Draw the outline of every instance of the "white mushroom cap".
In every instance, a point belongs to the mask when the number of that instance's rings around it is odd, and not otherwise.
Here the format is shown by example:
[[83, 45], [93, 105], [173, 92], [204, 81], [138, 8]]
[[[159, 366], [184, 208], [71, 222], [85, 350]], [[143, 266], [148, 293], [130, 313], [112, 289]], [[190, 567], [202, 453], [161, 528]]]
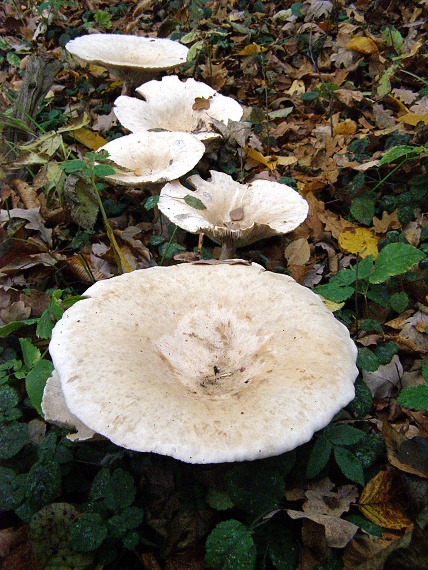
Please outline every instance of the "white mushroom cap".
[[199, 162], [205, 151], [205, 145], [190, 133], [151, 132], [147, 131], [128, 135], [111, 141], [98, 150], [108, 151], [110, 159], [116, 164], [126, 170], [118, 170], [116, 174], [105, 177], [109, 180], [125, 186], [134, 186], [146, 184], [161, 184], [179, 178], [188, 172]]
[[95, 432], [86, 426], [85, 424], [69, 411], [61, 387], [61, 383], [57, 371], [53, 370], [52, 374], [48, 379], [46, 383], [41, 404], [42, 410], [46, 421], [54, 423], [59, 426], [71, 429], [74, 433], [69, 434], [67, 437], [74, 441], [81, 441], [90, 439], [94, 437]]
[[[204, 141], [222, 136], [214, 131], [212, 118], [227, 124], [229, 119], [239, 121], [244, 113], [240, 104], [232, 98], [221, 95], [209, 86], [204, 83], [189, 79], [183, 82], [176, 76], [168, 76], [159, 81], [150, 81], [141, 86], [136, 90], [145, 100], [134, 97], [120, 96], [115, 102], [114, 112], [124, 127], [133, 132], [155, 129], [163, 129], [169, 131], [182, 131], [191, 133]], [[192, 109], [198, 98], [208, 99], [209, 109]]]
[[[257, 180], [248, 184], [240, 184], [227, 174], [211, 170], [211, 179], [206, 181], [197, 175], [191, 176], [188, 180], [197, 190], [190, 191], [180, 184], [177, 180], [164, 186], [158, 204], [159, 210], [175, 224], [191, 233], [204, 233], [217, 243], [230, 242], [239, 247], [252, 243], [260, 239], [290, 232], [306, 219], [308, 211], [308, 203], [297, 192], [287, 185], [265, 180]], [[196, 209], [183, 200], [188, 194], [201, 201], [207, 209]]]
[[188, 48], [177, 42], [162, 38], [153, 38], [130, 35], [112, 34], [91, 34], [76, 38], [68, 42], [65, 47], [73, 55], [87, 62], [98, 64], [103, 66], [113, 74], [125, 81], [131, 81], [134, 85], [138, 85], [154, 77], [158, 72], [168, 70], [186, 62]]
[[314, 432], [326, 426], [337, 412], [353, 399], [357, 350], [346, 329], [323, 304], [319, 297], [287, 276], [266, 272], [261, 266], [235, 263], [189, 264], [140, 270], [96, 283], [87, 290], [85, 299], [72, 306], [54, 328], [49, 349], [70, 411], [89, 427], [124, 448], [168, 455], [192, 464], [249, 460], [280, 454], [308, 441]]

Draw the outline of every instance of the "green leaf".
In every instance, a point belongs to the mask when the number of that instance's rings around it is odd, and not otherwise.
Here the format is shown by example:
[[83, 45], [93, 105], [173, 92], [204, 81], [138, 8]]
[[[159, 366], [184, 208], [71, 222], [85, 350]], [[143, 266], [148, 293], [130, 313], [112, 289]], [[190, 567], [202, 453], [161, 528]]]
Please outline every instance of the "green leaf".
[[381, 365], [385, 365], [389, 363], [392, 359], [394, 355], [398, 352], [398, 345], [393, 342], [387, 342], [376, 347], [375, 353], [379, 360]]
[[296, 570], [298, 567], [300, 558], [298, 545], [294, 539], [282, 529], [282, 532], [275, 532], [269, 536], [269, 540], [268, 555], [274, 567], [278, 570]]
[[68, 203], [71, 208], [71, 216], [74, 221], [85, 230], [92, 230], [95, 224], [98, 215], [99, 207], [98, 201], [90, 182], [81, 176], [75, 175], [69, 175], [64, 186], [64, 194]]
[[423, 411], [428, 410], [428, 385], [424, 384], [421, 384], [416, 386], [409, 386], [403, 389], [400, 393], [397, 399], [397, 403], [402, 406], [409, 409], [419, 411]]
[[78, 520], [79, 514], [75, 507], [67, 503], [53, 503], [43, 508], [32, 517], [29, 527], [30, 542], [39, 562], [45, 570], [82, 570], [92, 565], [93, 561], [93, 555], [73, 552], [69, 545], [69, 536], [74, 523]]
[[421, 251], [411, 245], [397, 242], [385, 246], [380, 252], [375, 263], [374, 270], [369, 279], [371, 283], [382, 283], [392, 276], [404, 274], [426, 256]]
[[385, 152], [383, 156], [378, 165], [379, 166], [393, 162], [397, 159], [403, 157], [403, 156], [408, 157], [414, 156], [421, 153], [424, 149], [424, 147], [418, 147], [412, 146], [402, 145], [391, 148]]
[[19, 340], [22, 352], [25, 365], [30, 368], [41, 358], [41, 354], [39, 349], [32, 344], [28, 339], [20, 338]]
[[368, 533], [378, 537], [382, 537], [382, 528], [370, 521], [360, 514], [352, 514], [346, 513], [341, 517], [354, 524]]
[[314, 292], [328, 300], [338, 303], [342, 302], [350, 298], [354, 294], [355, 290], [353, 287], [349, 286], [342, 287], [337, 285], [334, 283], [327, 283], [329, 284], [322, 285], [315, 287]]
[[154, 208], [158, 203], [160, 196], [151, 196], [149, 197], [148, 197], [144, 205], [144, 208], [149, 211], [150, 210]]
[[317, 476], [327, 464], [329, 460], [332, 448], [332, 446], [328, 439], [322, 435], [317, 438], [315, 443], [311, 451], [308, 462], [307, 466], [306, 473], [307, 478], [311, 479]]
[[59, 465], [56, 461], [45, 461], [35, 463], [31, 468], [29, 472], [28, 483], [26, 494], [26, 499], [31, 508], [36, 511], [52, 501], [59, 495], [61, 488], [61, 473]]
[[361, 463], [355, 455], [348, 450], [344, 448], [338, 446], [334, 448], [334, 454], [336, 462], [339, 467], [344, 475], [350, 480], [354, 482], [358, 483], [364, 486], [364, 475], [363, 468]]
[[128, 472], [121, 468], [117, 468], [111, 475], [109, 469], [104, 468], [95, 477], [92, 484], [89, 497], [90, 501], [102, 500], [107, 508], [115, 512], [118, 512], [130, 506], [135, 499], [136, 491], [133, 476]]
[[25, 487], [23, 479], [23, 476], [17, 476], [13, 470], [2, 467], [0, 467], [0, 511], [6, 511], [11, 510], [16, 508], [20, 505], [24, 498], [25, 492]]
[[43, 414], [41, 408], [41, 403], [46, 382], [51, 375], [54, 368], [52, 362], [42, 359], [37, 362], [27, 376], [25, 381], [26, 389], [28, 395], [32, 405], [39, 413], [43, 418]]
[[359, 262], [352, 270], [355, 275], [355, 279], [357, 276], [357, 268], [358, 270], [358, 280], [361, 281], [361, 280], [366, 281], [369, 277], [373, 269], [373, 253]]
[[140, 541], [140, 537], [138, 532], [136, 531], [131, 531], [126, 534], [126, 535], [122, 537], [122, 542], [125, 548], [129, 549], [130, 550], [134, 550]]
[[185, 251], [185, 247], [179, 244], [175, 243], [163, 243], [158, 249], [159, 253], [162, 257], [164, 254], [166, 259], [172, 259], [175, 255], [184, 251]]
[[369, 349], [365, 347], [358, 348], [357, 366], [369, 372], [375, 372], [379, 368], [380, 364], [379, 358]]
[[260, 515], [275, 509], [285, 493], [285, 485], [283, 477], [276, 471], [267, 468], [261, 463], [259, 464], [242, 464], [235, 467], [226, 475], [225, 480], [228, 494], [235, 505], [242, 509], [255, 515]]
[[207, 493], [206, 500], [209, 506], [214, 509], [219, 511], [226, 510], [233, 507], [234, 503], [226, 492], [218, 491], [212, 488], [210, 488]]
[[89, 552], [98, 548], [107, 536], [107, 529], [101, 516], [97, 513], [84, 513], [74, 524], [71, 530], [70, 535], [69, 543], [72, 549], [78, 552]]
[[390, 306], [389, 298], [390, 299], [388, 291], [386, 287], [382, 285], [370, 285], [367, 294], [367, 298], [373, 301], [383, 307], [387, 308], [391, 307]]
[[423, 362], [422, 369], [422, 375], [425, 381], [428, 382], [428, 361], [424, 363]]
[[402, 313], [407, 307], [409, 302], [409, 298], [405, 292], [399, 292], [392, 294], [390, 297], [390, 304], [392, 309], [398, 313]]
[[96, 177], [102, 178], [106, 176], [110, 176], [115, 174], [116, 170], [111, 166], [107, 164], [96, 164], [94, 167], [94, 173]]
[[151, 245], [156, 246], [157, 246], [165, 242], [165, 238], [163, 236], [159, 235], [152, 235], [149, 240]]
[[301, 100], [305, 101], [307, 102], [316, 100], [319, 96], [319, 92], [317, 91], [309, 91], [300, 95]]
[[111, 517], [107, 523], [108, 532], [110, 537], [117, 538], [123, 537], [127, 532], [136, 528], [142, 523], [144, 516], [144, 511], [138, 507], [132, 506], [126, 509], [119, 514]]
[[72, 160], [61, 163], [60, 166], [65, 172], [69, 174], [72, 173], [80, 171], [85, 167], [85, 162], [82, 160], [75, 159], [77, 160]]
[[17, 54], [16, 54], [13, 52], [8, 52], [6, 58], [9, 64], [12, 66], [19, 68], [20, 66], [21, 61]]
[[355, 445], [352, 451], [361, 462], [364, 469], [371, 467], [380, 459], [382, 459], [385, 453], [385, 445], [381, 435], [379, 434], [364, 434], [364, 438]]
[[355, 219], [359, 222], [367, 226], [371, 225], [375, 211], [374, 202], [372, 198], [366, 196], [363, 196], [353, 199], [350, 208], [350, 212]]
[[397, 54], [400, 54], [403, 42], [403, 39], [399, 31], [390, 27], [386, 27], [388, 28], [383, 29], [381, 33], [382, 40], [386, 43], [386, 45], [393, 48]]
[[0, 338], [4, 338], [13, 332], [25, 326], [30, 326], [37, 323], [38, 319], [25, 319], [27, 320], [9, 322], [9, 323], [0, 327]]
[[19, 398], [17, 392], [11, 387], [6, 385], [0, 387], [0, 412], [4, 412], [14, 407], [18, 404]]
[[346, 407], [350, 412], [359, 418], [363, 418], [370, 412], [372, 405], [373, 398], [370, 390], [363, 380], [357, 377], [355, 384], [355, 390], [356, 394], [354, 400]]
[[15, 456], [28, 441], [28, 426], [27, 424], [15, 422], [15, 423], [0, 426], [0, 459], [9, 459]]
[[187, 195], [183, 198], [185, 203], [191, 207], [196, 209], [199, 210], [203, 210], [207, 209], [203, 202], [199, 199], [194, 196], [188, 195]]
[[341, 424], [328, 427], [325, 431], [325, 435], [328, 439], [332, 445], [345, 445], [343, 446], [353, 445], [358, 442], [365, 437], [365, 433], [358, 429], [346, 424]]
[[205, 559], [208, 565], [217, 570], [254, 570], [256, 563], [256, 548], [253, 541], [250, 530], [241, 522], [232, 519], [218, 524], [208, 537], [206, 544], [206, 552]]
[[381, 324], [377, 320], [373, 319], [366, 319], [360, 322], [360, 329], [369, 332], [375, 331], [381, 335], [383, 334], [383, 332]]

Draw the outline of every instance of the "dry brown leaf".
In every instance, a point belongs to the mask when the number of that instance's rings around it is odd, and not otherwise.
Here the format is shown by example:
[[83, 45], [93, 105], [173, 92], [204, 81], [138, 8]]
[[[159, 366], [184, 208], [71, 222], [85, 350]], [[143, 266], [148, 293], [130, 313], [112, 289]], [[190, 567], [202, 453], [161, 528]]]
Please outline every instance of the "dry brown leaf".
[[285, 249], [284, 255], [289, 265], [305, 265], [309, 261], [310, 257], [310, 247], [307, 238], [300, 238], [290, 243]]
[[19, 321], [24, 320], [29, 318], [31, 313], [31, 307], [26, 307], [23, 301], [18, 301], [13, 303], [7, 308], [0, 310], [0, 318], [4, 325], [14, 321]]
[[393, 529], [412, 528], [413, 524], [406, 514], [406, 505], [403, 499], [403, 488], [400, 475], [393, 469], [388, 469], [378, 473], [375, 477], [368, 482], [361, 494], [359, 501], [359, 508], [363, 515], [376, 524], [384, 528]]
[[385, 365], [380, 365], [378, 369], [374, 372], [368, 372], [363, 369], [363, 379], [365, 383], [369, 388], [373, 396], [380, 399], [390, 397], [392, 393], [397, 391], [397, 387], [401, 380], [403, 373], [403, 367], [398, 356], [394, 355], [390, 362]]
[[210, 107], [210, 98], [198, 97], [196, 97], [192, 107], [193, 110], [208, 110]]
[[44, 242], [49, 245], [52, 245], [52, 229], [45, 228], [45, 222], [41, 215], [40, 216], [39, 208], [26, 209], [18, 208], [7, 210], [0, 210], [0, 222], [6, 222], [13, 218], [19, 218], [27, 221], [25, 227], [39, 232]]
[[363, 98], [363, 94], [359, 91], [350, 90], [350, 89], [341, 88], [334, 91], [334, 97], [336, 98], [341, 102], [348, 106], [352, 106], [356, 103], [360, 102]]
[[385, 563], [388, 557], [396, 550], [400, 548], [405, 548], [409, 545], [412, 535], [412, 531], [407, 531], [402, 537], [398, 537], [391, 535], [385, 538], [381, 538], [371, 535], [367, 535], [359, 536], [351, 541], [346, 548], [343, 556], [344, 570], [379, 570], [386, 569]]
[[404, 472], [413, 474], [423, 478], [428, 478], [428, 474], [426, 463], [428, 455], [421, 449], [417, 445], [420, 439], [415, 440], [416, 445], [412, 445], [412, 439], [408, 439], [393, 428], [388, 421], [384, 421], [382, 427], [382, 435], [387, 451], [389, 462], [395, 467]]
[[354, 120], [349, 119], [347, 119], [343, 122], [339, 123], [334, 127], [333, 132], [334, 135], [348, 135], [353, 134], [355, 133], [357, 129], [357, 125]]
[[346, 44], [345, 49], [350, 50], [367, 55], [378, 53], [378, 48], [375, 42], [371, 39], [367, 37], [359, 36], [361, 37], [356, 37], [352, 39]]
[[424, 126], [428, 124], [428, 113], [423, 114], [413, 113], [409, 113], [407, 114], [402, 116], [397, 119], [398, 122], [402, 122], [408, 125], [412, 126], [416, 126], [419, 122], [423, 122]]
[[393, 88], [392, 92], [396, 98], [403, 102], [406, 105], [411, 105], [415, 100], [418, 96], [418, 93], [416, 93], [410, 90], [406, 89], [398, 88]]
[[346, 546], [358, 530], [359, 527], [341, 518], [327, 515], [304, 513], [293, 510], [287, 510], [287, 514], [293, 519], [297, 519], [306, 518], [325, 527], [325, 536], [328, 546], [335, 548], [342, 548]]
[[394, 229], [398, 229], [402, 226], [398, 220], [398, 211], [394, 210], [390, 215], [385, 211], [383, 211], [381, 219], [374, 217], [373, 222], [374, 229], [377, 234], [386, 234], [390, 230]]

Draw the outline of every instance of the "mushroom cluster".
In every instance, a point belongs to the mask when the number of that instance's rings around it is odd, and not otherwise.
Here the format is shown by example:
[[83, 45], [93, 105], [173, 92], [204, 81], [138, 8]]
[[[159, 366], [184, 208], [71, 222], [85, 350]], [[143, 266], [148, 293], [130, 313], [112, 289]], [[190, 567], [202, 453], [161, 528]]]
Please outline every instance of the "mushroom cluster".
[[[136, 90], [143, 98], [120, 96], [115, 103], [115, 112], [122, 124], [133, 133], [104, 145], [118, 171], [107, 179], [123, 186], [142, 185], [160, 193], [158, 209], [175, 224], [190, 232], [206, 234], [222, 246], [221, 261], [203, 262], [140, 270], [99, 282], [88, 288], [84, 299], [69, 309], [54, 328], [49, 348], [55, 369], [45, 388], [42, 405], [46, 419], [70, 428], [76, 441], [100, 435], [127, 449], [168, 455], [193, 464], [252, 460], [286, 452], [308, 441], [316, 431], [327, 425], [338, 411], [353, 399], [357, 374], [355, 346], [347, 330], [323, 304], [319, 297], [287, 276], [267, 271], [257, 264], [232, 259], [236, 249], [261, 239], [290, 232], [306, 219], [309, 204], [294, 190], [283, 184], [258, 180], [243, 185], [226, 174], [212, 170], [208, 181], [195, 174], [187, 180], [195, 190], [188, 190], [177, 180], [196, 165], [206, 150], [204, 144], [220, 136], [214, 129], [214, 121], [240, 120], [243, 108], [237, 102], [192, 79], [182, 82], [175, 76], [149, 81]], [[91, 36], [68, 43], [66, 48], [87, 60], [102, 63], [118, 76], [125, 71], [125, 53], [136, 56], [138, 41], [121, 38], [113, 56], [101, 47], [101, 38]], [[78, 51], [93, 37], [96, 51]]]
[[[132, 450], [159, 453], [192, 463], [207, 463], [249, 460], [280, 454], [308, 441], [316, 431], [328, 424], [336, 413], [354, 398], [356, 348], [346, 327], [337, 321], [318, 296], [289, 277], [266, 271], [257, 264], [224, 262], [215, 264], [188, 264], [139, 270], [96, 283], [87, 290], [85, 299], [71, 307], [55, 327], [49, 348], [68, 409], [90, 431], [103, 435], [118, 445]], [[43, 410], [50, 410], [49, 391], [44, 395]]]

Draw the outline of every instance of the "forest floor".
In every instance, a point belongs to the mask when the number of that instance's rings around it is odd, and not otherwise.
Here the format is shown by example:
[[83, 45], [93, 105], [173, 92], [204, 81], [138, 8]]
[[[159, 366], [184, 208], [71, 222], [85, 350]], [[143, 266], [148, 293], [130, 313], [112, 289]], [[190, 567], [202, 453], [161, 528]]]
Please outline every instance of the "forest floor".
[[[0, 556], [3, 570], [50, 568], [181, 569], [412, 569], [428, 569], [428, 262], [428, 160], [428, 62], [426, 2], [305, 0], [301, 2], [191, 0], [87, 1], [56, 0], [34, 3], [5, 0], [0, 8], [1, 157], [0, 184], [0, 336], [3, 340], [0, 356]], [[218, 126], [222, 140], [191, 171], [208, 179], [210, 170], [221, 171], [244, 183], [262, 179], [288, 185], [305, 198], [310, 207], [306, 220], [291, 233], [253, 243], [239, 250], [239, 257], [288, 276], [319, 294], [338, 320], [345, 324], [358, 348], [356, 399], [309, 442], [281, 456], [253, 462], [212, 465], [189, 465], [168, 457], [128, 451], [105, 440], [77, 443], [66, 439], [67, 431], [44, 421], [40, 406], [43, 387], [53, 368], [47, 349], [53, 325], [91, 284], [130, 270], [219, 258], [219, 245], [177, 228], [158, 215], [156, 201], [147, 188], [127, 189], [105, 180], [110, 168], [94, 170], [97, 148], [128, 133], [113, 114], [114, 101], [121, 95], [124, 84], [100, 65], [76, 60], [64, 47], [72, 38], [96, 32], [144, 35], [176, 40], [190, 48], [187, 61], [177, 72], [181, 79], [193, 78], [238, 101], [244, 109], [243, 119]]]

